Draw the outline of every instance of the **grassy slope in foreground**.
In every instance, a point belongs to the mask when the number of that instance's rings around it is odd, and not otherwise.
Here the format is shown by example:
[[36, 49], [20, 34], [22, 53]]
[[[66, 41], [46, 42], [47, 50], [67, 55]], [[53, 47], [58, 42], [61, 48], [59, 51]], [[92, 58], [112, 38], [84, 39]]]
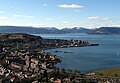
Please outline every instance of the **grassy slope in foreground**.
[[115, 67], [117, 68], [110, 68], [96, 71], [94, 73], [97, 75], [105, 77], [120, 77], [120, 67]]

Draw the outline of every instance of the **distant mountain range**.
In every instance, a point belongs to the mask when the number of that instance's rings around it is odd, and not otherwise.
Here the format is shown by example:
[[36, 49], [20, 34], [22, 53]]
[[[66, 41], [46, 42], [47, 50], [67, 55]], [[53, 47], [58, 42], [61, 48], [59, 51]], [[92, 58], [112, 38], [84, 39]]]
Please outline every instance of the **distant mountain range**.
[[70, 33], [81, 33], [96, 34], [120, 34], [120, 28], [118, 27], [101, 27], [97, 29], [89, 29], [80, 27], [68, 28], [58, 29], [54, 27], [39, 27], [41, 28], [30, 27], [16, 26], [0, 26], [0, 33], [24, 33], [39, 34], [55, 34]]
[[120, 28], [118, 27], [101, 27], [97, 29], [96, 29], [91, 32], [88, 33], [95, 34], [120, 34]]
[[80, 27], [75, 27], [73, 28], [63, 28], [61, 31], [68, 33], [88, 33], [94, 31], [92, 29], [88, 29]]
[[48, 27], [44, 28], [41, 27], [41, 28], [28, 27], [18, 26], [0, 26], [0, 32], [5, 33], [26, 33], [39, 34], [45, 34], [58, 33], [64, 33], [62, 32], [58, 29], [53, 27], [51, 28]]

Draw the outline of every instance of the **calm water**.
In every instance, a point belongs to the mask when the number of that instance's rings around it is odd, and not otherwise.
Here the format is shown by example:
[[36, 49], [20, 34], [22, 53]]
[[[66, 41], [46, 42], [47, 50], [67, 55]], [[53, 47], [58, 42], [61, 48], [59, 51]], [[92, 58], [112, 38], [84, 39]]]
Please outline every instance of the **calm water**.
[[[82, 34], [76, 33], [74, 34], [37, 34], [35, 35], [40, 35], [44, 38], [57, 39], [69, 39], [67, 40], [74, 39], [78, 39], [88, 41], [94, 43], [100, 43], [100, 45], [99, 46], [83, 47], [78, 47], [66, 48], [62, 48], [52, 49], [46, 50], [46, 52], [50, 52], [51, 54], [55, 54], [62, 57], [62, 62], [56, 65], [61, 68], [72, 69], [74, 70], [75, 69], [79, 70], [83, 72], [87, 72], [96, 70], [101, 69], [115, 67], [119, 67], [120, 65], [120, 35], [96, 35]], [[56, 50], [61, 51], [74, 52], [72, 53], [59, 53], [61, 52], [57, 53], [55, 52]]]

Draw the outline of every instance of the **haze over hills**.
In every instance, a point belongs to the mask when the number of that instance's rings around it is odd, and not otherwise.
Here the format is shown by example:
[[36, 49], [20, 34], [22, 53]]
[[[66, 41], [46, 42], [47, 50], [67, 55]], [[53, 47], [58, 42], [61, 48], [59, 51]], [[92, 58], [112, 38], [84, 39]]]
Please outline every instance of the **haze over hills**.
[[24, 33], [39, 34], [55, 34], [70, 33], [82, 33], [97, 34], [120, 34], [120, 28], [118, 27], [102, 27], [95, 29], [89, 29], [81, 27], [68, 28], [58, 29], [54, 27], [42, 27], [38, 28], [32, 27], [16, 26], [0, 26], [0, 32], [3, 33]]
[[5, 33], [26, 33], [39, 34], [44, 34], [42, 33], [46, 34], [49, 33], [47, 34], [54, 33], [62, 33], [59, 29], [55, 28], [47, 28], [49, 27], [43, 28], [38, 28], [30, 27], [16, 26], [0, 26], [0, 32]]
[[94, 34], [120, 34], [120, 28], [118, 27], [100, 27], [100, 28], [93, 30], [94, 31], [90, 33]]
[[92, 29], [88, 29], [81, 27], [76, 27], [72, 28], [64, 28], [60, 31], [63, 31], [67, 33], [88, 33], [94, 31]]

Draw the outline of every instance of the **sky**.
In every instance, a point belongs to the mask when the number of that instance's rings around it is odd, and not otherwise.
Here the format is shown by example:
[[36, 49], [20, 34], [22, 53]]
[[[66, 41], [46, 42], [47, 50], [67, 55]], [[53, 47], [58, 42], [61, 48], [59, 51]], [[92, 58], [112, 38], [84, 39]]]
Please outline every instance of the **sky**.
[[113, 26], [114, 27], [120, 27], [120, 0], [0, 0], [0, 25], [21, 26], [25, 26], [44, 27], [55, 27], [60, 29], [63, 28], [83, 27], [90, 28], [109, 27]]

